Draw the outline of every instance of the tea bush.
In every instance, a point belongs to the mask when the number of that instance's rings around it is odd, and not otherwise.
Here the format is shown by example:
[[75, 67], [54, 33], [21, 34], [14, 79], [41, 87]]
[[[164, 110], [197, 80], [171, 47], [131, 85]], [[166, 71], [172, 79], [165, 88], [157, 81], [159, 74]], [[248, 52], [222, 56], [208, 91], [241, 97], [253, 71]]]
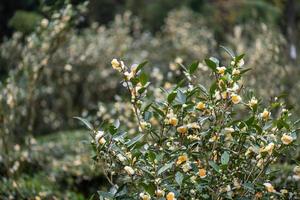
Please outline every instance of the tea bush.
[[[87, 119], [79, 118], [91, 131], [92, 145], [96, 154], [94, 160], [102, 163], [102, 168], [111, 187], [109, 192], [98, 191], [100, 199], [165, 199], [169, 200], [180, 199], [215, 199], [248, 197], [249, 198], [293, 198], [299, 196], [298, 185], [277, 185], [272, 182], [279, 172], [272, 167], [289, 151], [296, 146], [295, 141], [298, 133], [297, 122], [291, 121], [291, 114], [284, 103], [280, 98], [274, 98], [269, 106], [264, 106], [259, 98], [252, 93], [247, 91], [242, 82], [242, 77], [249, 69], [244, 67], [243, 55], [236, 56], [226, 48], [232, 60], [226, 64], [213, 57], [205, 60], [206, 65], [211, 71], [210, 75], [212, 82], [209, 89], [200, 84], [194, 84], [192, 80], [198, 77], [194, 75], [200, 63], [196, 62], [187, 67], [180, 64], [185, 76], [181, 81], [167, 89], [161, 88], [165, 96], [162, 100], [153, 99], [147, 92], [150, 83], [147, 74], [143, 72], [144, 63], [127, 67], [122, 60], [113, 59], [111, 63], [113, 68], [118, 71], [123, 78], [122, 84], [129, 93], [133, 112], [136, 117], [135, 130], [134, 136], [128, 133], [125, 123], [122, 127], [117, 119], [112, 123], [104, 122], [98, 127], [94, 127]], [[299, 175], [299, 166], [294, 167], [294, 179]]]
[[[27, 37], [24, 48], [17, 44], [21, 38], [17, 35], [13, 38], [17, 40], [7, 44], [13, 48], [6, 51], [16, 55], [11, 58], [19, 58], [19, 60], [5, 63], [12, 64], [11, 68], [8, 72], [8, 76], [0, 85], [0, 146], [1, 150], [0, 159], [1, 165], [3, 162], [4, 170], [1, 167], [1, 175], [11, 176], [10, 168], [15, 163], [15, 159], [19, 159], [12, 148], [16, 144], [23, 143], [27, 144], [30, 153], [30, 148], [34, 140], [32, 136], [39, 114], [43, 115], [43, 112], [38, 111], [42, 103], [46, 104], [45, 99], [41, 98], [49, 91], [41, 84], [45, 79], [45, 75], [46, 67], [53, 58], [54, 54], [59, 46], [63, 44], [69, 29], [77, 21], [73, 18], [81, 8], [76, 9], [69, 5], [64, 8], [54, 13], [50, 21], [47, 19], [43, 19], [36, 32]], [[6, 53], [5, 56], [11, 56]], [[52, 117], [48, 115], [47, 117]]]

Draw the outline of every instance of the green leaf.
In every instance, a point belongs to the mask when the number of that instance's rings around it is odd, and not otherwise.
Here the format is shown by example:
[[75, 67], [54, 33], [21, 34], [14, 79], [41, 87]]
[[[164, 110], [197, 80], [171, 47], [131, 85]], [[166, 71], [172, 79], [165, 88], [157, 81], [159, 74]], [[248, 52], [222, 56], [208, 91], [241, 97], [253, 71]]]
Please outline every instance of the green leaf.
[[142, 73], [139, 77], [139, 80], [140, 82], [143, 86], [146, 85], [149, 79], [147, 74], [146, 73]]
[[244, 54], [240, 54], [242, 55], [237, 56], [235, 60], [237, 62], [238, 62], [242, 59], [244, 59], [242, 58], [246, 55]]
[[119, 130], [112, 124], [110, 124], [108, 128], [109, 133], [113, 135]]
[[137, 68], [136, 71], [137, 72], [143, 68], [148, 62], [149, 61], [145, 61], [141, 63], [140, 63]]
[[153, 115], [153, 113], [149, 111], [145, 111], [147, 112], [144, 112], [144, 120], [146, 121], [150, 120]]
[[254, 185], [252, 183], [248, 182], [246, 183], [244, 183], [243, 186], [245, 189], [252, 191], [254, 191]]
[[182, 184], [183, 178], [184, 180], [184, 176], [181, 172], [177, 172], [175, 175], [175, 180], [180, 187]]
[[211, 69], [212, 69], [212, 71], [216, 72], [216, 68], [218, 67], [218, 63], [217, 62], [216, 63], [214, 59], [213, 61], [210, 57], [209, 59], [205, 59], [205, 62], [207, 66]]
[[173, 91], [168, 95], [167, 100], [170, 105], [172, 102], [173, 102], [177, 95], [177, 91]]
[[74, 117], [74, 118], [79, 120], [86, 125], [86, 127], [93, 131], [94, 129], [93, 125], [87, 120], [83, 118], [79, 117]]
[[142, 186], [146, 192], [152, 196], [156, 193], [155, 192], [156, 187], [154, 183], [142, 183]]
[[153, 105], [150, 106], [155, 110], [156, 113], [163, 117], [164, 117], [164, 112], [160, 109]]
[[140, 134], [138, 135], [132, 139], [125, 143], [129, 148], [133, 146], [134, 145], [144, 137], [144, 134]]
[[182, 104], [186, 103], [186, 99], [187, 99], [185, 94], [180, 90], [178, 90], [177, 95], [177, 96], [176, 100], [181, 104]]
[[202, 92], [207, 96], [208, 95], [208, 91], [207, 90], [202, 84], [198, 84], [199, 87]]
[[217, 172], [220, 173], [220, 167], [213, 161], [209, 161], [209, 165]]
[[227, 165], [229, 161], [230, 155], [226, 150], [221, 156], [221, 161], [222, 165]]
[[152, 162], [154, 162], [156, 158], [156, 155], [154, 151], [149, 151], [147, 154], [148, 159]]
[[197, 70], [199, 63], [198, 61], [193, 63], [189, 66], [189, 73], [192, 74]]
[[283, 128], [283, 127], [287, 129], [288, 131], [290, 128], [290, 127], [288, 123], [283, 119], [282, 118], [278, 120], [277, 119], [276, 125], [277, 123], [277, 127], [279, 130]]
[[243, 70], [241, 70], [240, 74], [243, 74], [253, 69], [251, 68], [247, 68]]
[[211, 96], [213, 96], [215, 92], [215, 91], [217, 88], [217, 83], [216, 82], [212, 83], [212, 85], [210, 87], [209, 92]]
[[255, 117], [253, 116], [251, 117], [244, 122], [249, 126], [251, 126], [253, 124]]
[[119, 129], [118, 128], [120, 127], [120, 121], [118, 119], [114, 121], [114, 124], [115, 128]]
[[235, 56], [234, 51], [233, 53], [232, 49], [229, 48], [221, 45], [219, 46], [224, 49], [233, 59]]
[[104, 199], [113, 200], [114, 195], [108, 192], [99, 191], [97, 192], [100, 198], [100, 200], [106, 200]]
[[172, 167], [174, 163], [175, 162], [171, 162], [167, 164], [166, 164], [158, 170], [157, 174], [158, 176], [167, 170], [171, 168], [172, 168]]

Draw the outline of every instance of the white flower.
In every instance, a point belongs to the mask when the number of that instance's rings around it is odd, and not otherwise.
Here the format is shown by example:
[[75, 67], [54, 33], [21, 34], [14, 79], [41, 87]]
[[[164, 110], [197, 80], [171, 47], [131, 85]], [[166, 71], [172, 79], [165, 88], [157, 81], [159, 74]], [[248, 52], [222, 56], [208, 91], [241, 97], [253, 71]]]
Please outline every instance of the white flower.
[[271, 193], [276, 192], [276, 191], [272, 185], [271, 183], [264, 183], [263, 185], [265, 186], [267, 191]]
[[271, 111], [270, 113], [267, 109], [263, 109], [265, 110], [261, 113], [260, 114], [261, 118], [265, 119], [263, 120], [268, 120], [271, 115]]
[[150, 200], [151, 198], [149, 194], [145, 193], [140, 193], [139, 195], [141, 199], [142, 200]]
[[217, 67], [216, 70], [217, 68], [217, 73], [221, 75], [224, 75], [226, 70], [226, 67], [222, 66], [224, 67]]
[[232, 94], [231, 95], [231, 99], [234, 104], [237, 104], [241, 102], [242, 98], [238, 95], [234, 93]]
[[45, 18], [41, 20], [41, 25], [44, 29], [45, 28], [48, 26], [49, 22], [49, 20]]
[[117, 154], [118, 159], [122, 162], [124, 162], [126, 159], [126, 157], [121, 154]]
[[183, 63], [183, 59], [181, 57], [177, 57], [175, 60], [176, 63], [182, 64]]
[[293, 137], [289, 135], [285, 134], [283, 134], [283, 136], [281, 138], [282, 143], [286, 145], [288, 145], [293, 141]]
[[125, 166], [124, 169], [127, 173], [129, 175], [134, 175], [135, 174], [135, 170], [131, 167], [129, 166]]
[[226, 133], [233, 133], [235, 130], [231, 127], [227, 127], [224, 129]]
[[164, 197], [165, 193], [165, 191], [158, 189], [158, 191], [157, 189], [155, 193], [157, 197]]
[[276, 145], [272, 142], [270, 143], [265, 147], [260, 150], [260, 152], [268, 152], [269, 155], [271, 155], [275, 146]]
[[216, 100], [220, 100], [221, 98], [221, 96], [220, 91], [216, 91], [214, 95], [214, 97]]
[[102, 131], [98, 131], [95, 137], [95, 140], [97, 145], [101, 144], [101, 145], [105, 143], [106, 141], [104, 137], [102, 136], [104, 136], [104, 132]]
[[237, 64], [238, 67], [241, 67], [245, 64], [244, 59], [240, 59]]
[[240, 70], [236, 69], [233, 69], [232, 74], [235, 75], [239, 75], [240, 74]]
[[248, 104], [252, 109], [256, 104], [257, 106], [258, 101], [255, 97], [252, 97], [250, 101], [249, 100]]
[[228, 91], [233, 92], [237, 92], [239, 89], [240, 88], [238, 84], [236, 83], [234, 83], [232, 88], [229, 88]]
[[183, 164], [182, 167], [182, 168], [184, 172], [188, 172], [191, 168], [191, 166], [189, 162], [187, 162]]
[[122, 61], [121, 60], [121, 64], [117, 59], [114, 58], [111, 62], [112, 67], [117, 70], [120, 71], [122, 70], [123, 65], [124, 65]]

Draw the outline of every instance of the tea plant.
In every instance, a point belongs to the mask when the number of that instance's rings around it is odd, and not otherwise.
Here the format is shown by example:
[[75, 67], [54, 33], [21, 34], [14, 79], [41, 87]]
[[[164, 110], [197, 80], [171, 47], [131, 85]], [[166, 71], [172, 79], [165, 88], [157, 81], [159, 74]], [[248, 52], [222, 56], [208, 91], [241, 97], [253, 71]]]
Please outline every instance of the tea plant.
[[287, 197], [291, 198], [298, 195], [295, 188], [278, 188], [271, 183], [277, 171], [271, 170], [270, 166], [275, 163], [289, 150], [294, 147], [297, 133], [296, 122], [290, 120], [291, 113], [286, 108], [284, 103], [279, 98], [275, 98], [268, 106], [264, 107], [258, 97], [246, 92], [241, 82], [243, 75], [250, 69], [244, 68], [244, 55], [235, 56], [230, 50], [226, 49], [232, 58], [231, 62], [225, 65], [217, 59], [212, 57], [205, 60], [206, 64], [211, 70], [212, 84], [208, 90], [200, 84], [193, 84], [194, 75], [200, 63], [194, 63], [187, 67], [181, 65], [185, 78], [168, 90], [161, 88], [166, 95], [163, 101], [151, 100], [146, 91], [150, 84], [148, 77], [142, 70], [146, 62], [128, 67], [123, 62], [113, 58], [111, 63], [113, 68], [117, 70], [123, 78], [122, 85], [129, 91], [132, 110], [136, 117], [136, 133], [134, 137], [122, 129], [118, 120], [113, 123], [107, 123], [103, 122], [100, 128], [93, 127], [91, 123], [82, 118], [78, 118], [88, 126], [91, 131], [92, 145], [96, 153], [94, 157], [95, 161], [100, 162], [107, 179], [112, 186], [109, 192], [99, 192], [100, 199], [165, 199], [169, 200], [180, 199], [216, 199], [246, 197], [256, 198]]

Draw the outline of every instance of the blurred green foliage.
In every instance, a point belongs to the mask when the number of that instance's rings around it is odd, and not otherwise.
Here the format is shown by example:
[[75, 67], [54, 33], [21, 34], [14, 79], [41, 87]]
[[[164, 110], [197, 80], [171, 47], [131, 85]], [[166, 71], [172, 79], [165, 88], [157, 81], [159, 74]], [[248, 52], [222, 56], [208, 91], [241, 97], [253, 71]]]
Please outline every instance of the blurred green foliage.
[[[295, 5], [295, 12], [299, 9], [300, 4], [296, 1], [280, 0], [231, 0], [227, 1], [219, 0], [154, 0], [150, 1], [144, 0], [89, 0], [89, 12], [86, 16], [88, 22], [97, 21], [102, 24], [106, 24], [113, 20], [114, 16], [127, 10], [130, 10], [134, 15], [139, 17], [142, 21], [145, 29], [156, 31], [161, 29], [168, 12], [175, 8], [186, 7], [190, 8], [206, 17], [207, 20], [218, 21], [221, 23], [212, 26], [217, 29], [226, 26], [225, 28], [231, 25], [239, 23], [243, 23], [249, 19], [276, 25], [284, 25], [286, 11], [286, 7], [293, 1]], [[23, 1], [14, 1], [10, 4], [4, 2], [0, 3], [0, 8], [10, 10], [2, 14], [5, 21], [2, 25], [5, 28], [13, 16], [14, 24], [22, 24], [22, 29], [19, 29], [19, 26], [13, 26], [14, 30], [31, 30], [32, 24], [31, 20], [20, 20], [23, 18], [15, 17], [22, 15], [29, 19], [36, 15], [49, 15], [50, 12], [63, 6], [65, 2], [76, 4], [84, 2], [84, 0], [58, 0], [60, 1], [48, 0], [37, 1], [29, 0]], [[30, 11], [31, 12], [18, 14], [19, 9]], [[296, 12], [295, 18], [299, 19], [299, 12]], [[4, 28], [3, 32], [7, 32]]]
[[21, 159], [14, 161], [19, 163], [19, 167], [15, 176], [8, 179], [1, 176], [0, 181], [0, 199], [8, 199], [9, 197], [12, 199], [32, 199], [39, 197], [42, 199], [52, 199], [56, 198], [61, 199], [87, 199], [95, 193], [98, 188], [105, 187], [106, 182], [100, 170], [95, 168], [90, 157], [92, 150], [86, 143], [89, 138], [89, 134], [85, 131], [68, 131], [64, 132], [59, 132], [36, 138], [36, 145], [33, 145], [31, 157], [25, 157], [27, 150], [24, 146], [19, 147], [15, 146], [15, 154], [20, 154]]
[[42, 18], [42, 16], [38, 14], [33, 12], [30, 12], [19, 10], [18, 11], [17, 10], [12, 18], [11, 18], [9, 22], [9, 26], [13, 28], [17, 31], [23, 32], [23, 33], [27, 34], [33, 31]]

